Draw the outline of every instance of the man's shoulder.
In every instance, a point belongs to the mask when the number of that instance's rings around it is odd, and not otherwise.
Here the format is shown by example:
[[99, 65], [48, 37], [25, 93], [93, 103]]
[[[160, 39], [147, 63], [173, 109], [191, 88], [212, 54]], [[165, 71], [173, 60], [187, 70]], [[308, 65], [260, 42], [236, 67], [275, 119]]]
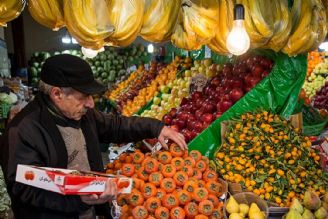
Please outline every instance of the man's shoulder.
[[15, 126], [19, 126], [22, 125], [31, 124], [32, 121], [37, 121], [39, 118], [40, 113], [41, 109], [40, 106], [33, 101], [29, 103], [18, 113], [17, 114], [8, 125], [8, 128]]

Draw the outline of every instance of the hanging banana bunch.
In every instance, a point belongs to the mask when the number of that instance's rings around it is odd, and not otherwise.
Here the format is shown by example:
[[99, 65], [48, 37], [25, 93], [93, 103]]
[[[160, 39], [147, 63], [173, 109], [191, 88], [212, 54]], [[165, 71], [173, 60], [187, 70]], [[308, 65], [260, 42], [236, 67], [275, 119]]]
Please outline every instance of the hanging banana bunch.
[[274, 29], [274, 33], [272, 37], [269, 41], [266, 46], [267, 47], [275, 51], [276, 52], [280, 51], [285, 45], [287, 43], [288, 39], [292, 26], [291, 15], [288, 8], [288, 1], [286, 0], [278, 0], [274, 1], [270, 1], [272, 5], [267, 5], [266, 7], [272, 9], [269, 11], [273, 12], [268, 16], [271, 18], [265, 18], [268, 19], [272, 18], [275, 20], [272, 24]]
[[59, 30], [61, 27], [65, 26], [63, 7], [63, 1], [61, 0], [29, 0], [28, 7], [28, 9], [32, 17], [39, 23], [55, 31]]
[[109, 37], [113, 32], [114, 28], [110, 21], [109, 12], [108, 10], [109, 0], [64, 0], [64, 13], [66, 26], [71, 35], [84, 47], [97, 50], [104, 46], [105, 42], [105, 39]]
[[220, 0], [219, 3], [219, 27], [218, 27], [214, 38], [209, 42], [208, 47], [212, 50], [219, 54], [224, 55], [230, 54], [226, 47], [226, 40], [229, 33], [233, 25], [233, 20], [234, 20], [233, 16], [234, 4], [235, 4], [233, 0]]
[[326, 16], [325, 9], [321, 1], [322, 0], [311, 0], [305, 1], [299, 0], [295, 0], [293, 4], [291, 13], [293, 26], [292, 29], [291, 34], [286, 45], [285, 46], [282, 51], [290, 56], [292, 56], [303, 53], [307, 52], [316, 48], [325, 38], [327, 33]]
[[217, 30], [219, 26], [219, 0], [182, 0], [183, 24], [185, 30], [189, 33], [193, 33], [198, 36], [199, 40], [200, 40], [202, 45], [209, 43], [215, 36]]
[[245, 8], [245, 26], [246, 30], [249, 35], [251, 43], [251, 48], [257, 48], [263, 46], [268, 43], [268, 42], [271, 38], [273, 34], [273, 28], [264, 17], [265, 13], [268, 13], [268, 8], [267, 3], [272, 2], [274, 1], [269, 1], [247, 0], [241, 0], [240, 2], [242, 3]]
[[178, 20], [178, 22], [171, 37], [171, 41], [173, 45], [179, 48], [187, 50], [196, 50], [201, 49], [202, 43], [201, 45], [201, 41], [196, 34], [192, 32], [188, 32], [184, 29], [183, 22], [182, 13], [179, 13]]
[[25, 6], [26, 2], [26, 0], [1, 0], [0, 3], [0, 26], [7, 26], [7, 24], [6, 23], [18, 17], [23, 10]]
[[108, 7], [110, 21], [113, 25], [115, 29], [112, 35], [105, 40], [108, 45], [115, 46], [127, 46], [133, 42], [136, 38], [140, 31], [143, 19], [144, 9], [144, 4], [145, 4], [144, 0], [110, 0]]
[[143, 19], [143, 24], [140, 32], [140, 36], [146, 40], [152, 42], [157, 42], [155, 43], [163, 42], [169, 40], [172, 34], [177, 22], [181, 3], [181, 0], [145, 0], [145, 11]]

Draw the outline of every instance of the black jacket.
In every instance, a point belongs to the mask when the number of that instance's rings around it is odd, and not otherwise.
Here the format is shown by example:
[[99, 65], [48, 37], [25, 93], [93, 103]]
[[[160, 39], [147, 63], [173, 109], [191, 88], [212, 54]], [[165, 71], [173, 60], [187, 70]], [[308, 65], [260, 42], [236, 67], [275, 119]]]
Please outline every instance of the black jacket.
[[[78, 218], [79, 213], [83, 212], [90, 207], [82, 202], [79, 196], [69, 195], [66, 196], [15, 182], [17, 164], [23, 164], [59, 168], [67, 168], [67, 153], [65, 145], [60, 133], [56, 126], [57, 121], [54, 115], [49, 112], [44, 96], [38, 95], [35, 100], [28, 104], [9, 124], [4, 134], [0, 149], [0, 159], [6, 182], [8, 191], [12, 201], [12, 206], [16, 219], [27, 218], [34, 218], [32, 219], [44, 218], [49, 219], [54, 218], [58, 219], [63, 218]], [[136, 141], [148, 138], [158, 137], [163, 125], [160, 121], [156, 120], [136, 117], [123, 117], [104, 114], [91, 109], [81, 118], [80, 125], [85, 137], [87, 148], [88, 159], [92, 171], [104, 171], [99, 144], [100, 142], [107, 143], [111, 142], [115, 143]], [[109, 217], [109, 206], [108, 204], [95, 206], [97, 214]]]

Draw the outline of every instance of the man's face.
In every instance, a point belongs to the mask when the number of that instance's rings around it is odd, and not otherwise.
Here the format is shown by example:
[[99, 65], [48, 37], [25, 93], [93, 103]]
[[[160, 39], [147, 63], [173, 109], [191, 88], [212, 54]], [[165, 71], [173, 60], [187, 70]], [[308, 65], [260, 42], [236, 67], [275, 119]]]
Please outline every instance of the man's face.
[[70, 92], [65, 92], [62, 90], [61, 94], [61, 98], [55, 103], [56, 107], [60, 110], [63, 115], [70, 119], [76, 120], [80, 120], [83, 115], [86, 114], [87, 110], [90, 109], [94, 108], [94, 104], [93, 97], [90, 95], [84, 94], [80, 92], [73, 89], [72, 88]]

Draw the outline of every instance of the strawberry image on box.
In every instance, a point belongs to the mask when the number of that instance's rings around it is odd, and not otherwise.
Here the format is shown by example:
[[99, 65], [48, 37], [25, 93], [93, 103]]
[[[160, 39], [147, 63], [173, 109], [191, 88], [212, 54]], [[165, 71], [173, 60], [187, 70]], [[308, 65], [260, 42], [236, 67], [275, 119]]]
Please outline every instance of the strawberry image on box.
[[18, 165], [16, 175], [16, 181], [25, 184], [36, 187], [55, 192], [66, 195], [94, 194], [98, 194], [102, 193], [105, 189], [105, 184], [108, 179], [113, 180], [117, 185], [118, 193], [130, 193], [132, 189], [132, 179], [127, 177], [101, 173], [95, 172], [87, 172], [72, 170], [55, 168], [43, 167], [32, 166], [26, 165]]

